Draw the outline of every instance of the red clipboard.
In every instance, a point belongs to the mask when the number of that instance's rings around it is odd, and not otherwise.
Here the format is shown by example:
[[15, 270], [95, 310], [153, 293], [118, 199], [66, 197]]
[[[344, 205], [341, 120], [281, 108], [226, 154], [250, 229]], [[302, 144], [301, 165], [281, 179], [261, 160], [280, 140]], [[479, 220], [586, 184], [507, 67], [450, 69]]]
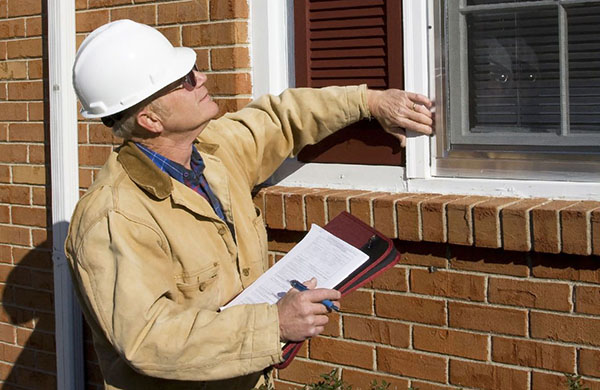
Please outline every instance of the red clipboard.
[[[342, 293], [342, 297], [355, 290], [372, 280], [388, 269], [394, 266], [400, 259], [400, 254], [394, 246], [392, 240], [382, 234], [352, 215], [346, 212], [342, 212], [322, 228], [326, 230], [369, 255], [369, 259], [353, 272], [334, 288]], [[302, 346], [303, 342], [287, 342], [282, 349], [282, 354], [284, 361], [273, 366], [281, 370], [289, 365]]]

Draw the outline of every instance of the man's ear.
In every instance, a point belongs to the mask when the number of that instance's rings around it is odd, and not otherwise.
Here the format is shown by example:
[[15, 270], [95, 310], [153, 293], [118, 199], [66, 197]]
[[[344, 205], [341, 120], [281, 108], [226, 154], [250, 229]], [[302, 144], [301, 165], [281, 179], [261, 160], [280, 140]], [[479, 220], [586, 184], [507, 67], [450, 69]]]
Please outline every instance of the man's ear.
[[155, 135], [159, 135], [164, 129], [162, 121], [159, 115], [154, 112], [148, 107], [145, 107], [137, 113], [136, 118], [138, 125]]

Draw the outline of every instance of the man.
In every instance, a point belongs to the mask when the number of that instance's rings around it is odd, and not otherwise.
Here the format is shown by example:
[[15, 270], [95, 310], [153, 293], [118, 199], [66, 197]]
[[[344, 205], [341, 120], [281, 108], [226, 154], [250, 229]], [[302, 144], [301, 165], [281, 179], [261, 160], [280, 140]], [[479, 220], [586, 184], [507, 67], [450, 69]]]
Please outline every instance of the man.
[[267, 269], [266, 230], [249, 194], [253, 187], [267, 179], [286, 157], [351, 123], [372, 115], [393, 133], [398, 126], [431, 134], [431, 103], [426, 97], [395, 90], [382, 92], [367, 90], [366, 86], [287, 90], [280, 97], [264, 96], [237, 113], [213, 120], [218, 111], [205, 86], [206, 76], [195, 70], [195, 53], [189, 48], [174, 48], [157, 30], [125, 19], [105, 25], [91, 33], [81, 45], [74, 66], [74, 85], [82, 106], [83, 117], [100, 118], [126, 141], [110, 157], [88, 192], [81, 199], [72, 218], [66, 247], [84, 314], [93, 332], [94, 341], [107, 389], [250, 389], [260, 383], [262, 371], [281, 360], [281, 341], [300, 341], [320, 334], [328, 320], [322, 299], [339, 300], [340, 294], [335, 290], [315, 289], [315, 280], [309, 281], [309, 292], [290, 291], [275, 305], [240, 305], [218, 312], [220, 308], [249, 285]]

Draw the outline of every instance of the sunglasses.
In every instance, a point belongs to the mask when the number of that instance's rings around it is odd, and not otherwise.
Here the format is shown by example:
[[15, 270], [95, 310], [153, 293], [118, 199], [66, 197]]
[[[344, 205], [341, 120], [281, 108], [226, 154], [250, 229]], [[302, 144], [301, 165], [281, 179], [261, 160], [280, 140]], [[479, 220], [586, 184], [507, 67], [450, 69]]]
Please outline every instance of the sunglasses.
[[187, 90], [188, 91], [192, 91], [197, 86], [197, 82], [195, 72], [199, 70], [195, 64], [192, 69], [192, 70], [180, 79], [176, 86], [172, 89], [168, 91], [169, 93], [181, 88], [183, 88]]

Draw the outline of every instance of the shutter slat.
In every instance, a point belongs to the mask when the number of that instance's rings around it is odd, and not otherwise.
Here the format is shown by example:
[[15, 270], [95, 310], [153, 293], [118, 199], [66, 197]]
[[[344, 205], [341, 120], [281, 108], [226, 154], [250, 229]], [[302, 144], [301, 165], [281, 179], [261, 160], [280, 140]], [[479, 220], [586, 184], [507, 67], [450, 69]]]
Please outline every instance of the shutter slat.
[[341, 58], [345, 61], [351, 60], [353, 64], [356, 58], [375, 57], [386, 57], [385, 47], [376, 47], [374, 48], [359, 48], [333, 49], [329, 50], [325, 49], [321, 50], [315, 50], [311, 52], [311, 59], [315, 60], [319, 59], [328, 58], [330, 59]]
[[347, 29], [331, 29], [319, 31], [315, 31], [310, 33], [310, 38], [315, 40], [324, 39], [346, 38], [357, 37], [385, 37], [385, 31], [383, 27], [377, 28], [365, 28], [357, 29], [359, 28]]
[[368, 18], [346, 19], [341, 19], [333, 20], [329, 19], [321, 21], [316, 21], [311, 24], [311, 31], [330, 29], [356, 28], [365, 27], [377, 27], [384, 26], [385, 22], [383, 18], [379, 17], [380, 18]]
[[315, 23], [319, 21], [324, 19], [335, 20], [342, 20], [355, 18], [376, 17], [382, 17], [385, 15], [384, 10], [380, 7], [373, 8], [355, 8], [341, 9], [329, 11], [312, 12], [310, 17], [311, 23]]
[[366, 38], [364, 39], [350, 39], [328, 40], [313, 41], [311, 44], [311, 49], [322, 49], [349, 48], [372, 47], [381, 47], [385, 46], [385, 40], [382, 38]]
[[339, 1], [321, 1], [317, 2], [311, 1], [309, 7], [311, 11], [327, 10], [334, 9], [355, 8], [359, 8], [377, 6], [384, 7], [384, 0], [341, 0]]
[[349, 63], [348, 59], [344, 58], [336, 59], [321, 60], [313, 61], [312, 69], [318, 69], [329, 68], [338, 69], [360, 67], [376, 67], [383, 68], [385, 65], [385, 59], [380, 57], [381, 58], [356, 58], [352, 60], [352, 64]]

